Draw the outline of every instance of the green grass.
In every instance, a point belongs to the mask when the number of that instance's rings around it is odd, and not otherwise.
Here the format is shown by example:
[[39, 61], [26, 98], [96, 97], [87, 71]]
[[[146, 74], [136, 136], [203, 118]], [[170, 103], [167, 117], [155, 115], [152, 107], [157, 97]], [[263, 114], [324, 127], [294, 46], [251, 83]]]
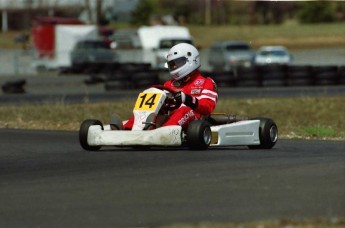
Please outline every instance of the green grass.
[[204, 26], [189, 26], [190, 31], [194, 38], [195, 38], [196, 44], [202, 47], [209, 47], [215, 40], [243, 40], [248, 42], [255, 48], [264, 45], [284, 45], [291, 49], [317, 48], [318, 47], [333, 47], [345, 45], [345, 27], [343, 23], [322, 24], [310, 25], [302, 25], [295, 23], [290, 24], [276, 25], [268, 25], [250, 26], [246, 25], [240, 26], [229, 25], [225, 26], [214, 26], [210, 27]]
[[305, 129], [304, 128], [304, 133], [308, 135], [310, 135], [316, 137], [331, 137], [335, 135], [336, 135], [336, 131], [327, 127], [317, 126], [312, 126], [314, 127], [309, 127]]
[[345, 97], [298, 97], [296, 98], [274, 98], [221, 100], [218, 104], [216, 111], [228, 113], [233, 112], [253, 117], [256, 116], [270, 117], [276, 121], [281, 135], [287, 138], [345, 138], [345, 121], [343, 117], [345, 112], [345, 108], [343, 104], [345, 101]]
[[308, 228], [326, 228], [324, 227], [340, 228], [344, 227], [345, 223], [345, 217], [335, 217], [333, 218], [328, 218], [306, 219], [286, 219], [274, 220], [260, 221], [244, 223], [207, 223], [209, 222], [199, 223], [188, 224], [186, 223], [176, 224], [161, 226], [157, 226], [157, 228], [216, 228], [240, 228], [238, 227], [247, 228], [275, 228], [279, 227]]
[[0, 32], [0, 48], [5, 48], [18, 49], [22, 48], [22, 44], [18, 43], [15, 42], [15, 38], [23, 33], [21, 32], [23, 31], [9, 31], [7, 32]]
[[[280, 25], [262, 25], [252, 26], [246, 25], [238, 26], [234, 25], [212, 26], [207, 26], [187, 25], [195, 41], [196, 45], [205, 48], [209, 47], [214, 41], [221, 40], [244, 40], [250, 43], [255, 48], [264, 45], [284, 45], [291, 49], [297, 49], [323, 47], [335, 47], [345, 45], [345, 27], [343, 23], [317, 24], [302, 25], [298, 23], [294, 22]], [[0, 33], [0, 48], [21, 48], [20, 44], [14, 42], [14, 38], [22, 33], [24, 31], [8, 31], [10, 32]], [[129, 27], [125, 24], [116, 24], [111, 26], [117, 29]]]
[[[269, 117], [273, 119], [278, 126], [280, 137], [285, 138], [329, 139], [345, 139], [345, 120], [344, 116], [345, 110], [345, 97], [298, 97], [294, 98], [265, 98], [243, 99], [224, 99], [220, 98], [215, 113], [221, 113], [236, 114], [251, 117]], [[73, 130], [77, 131], [82, 121], [86, 119], [92, 118], [101, 120], [105, 124], [109, 122], [110, 118], [113, 113], [119, 114], [122, 119], [128, 119], [132, 112], [132, 105], [127, 104], [134, 104], [134, 100], [126, 100], [126, 101], [107, 103], [98, 103], [68, 104], [62, 103], [38, 105], [6, 105], [0, 106], [0, 128], [22, 128], [35, 129], [58, 130]]]

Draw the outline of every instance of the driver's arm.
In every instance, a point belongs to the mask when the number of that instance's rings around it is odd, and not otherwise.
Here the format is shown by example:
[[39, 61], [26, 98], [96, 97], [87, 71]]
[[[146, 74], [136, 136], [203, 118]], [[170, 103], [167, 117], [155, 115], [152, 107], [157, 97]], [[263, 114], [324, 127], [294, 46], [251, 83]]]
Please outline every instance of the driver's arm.
[[218, 96], [217, 89], [215, 84], [212, 79], [208, 78], [206, 81], [205, 85], [200, 94], [196, 95], [198, 96], [193, 96], [182, 92], [178, 92], [174, 95], [176, 100], [181, 102], [193, 109], [195, 111], [203, 115], [207, 115], [211, 114], [214, 109], [215, 108]]

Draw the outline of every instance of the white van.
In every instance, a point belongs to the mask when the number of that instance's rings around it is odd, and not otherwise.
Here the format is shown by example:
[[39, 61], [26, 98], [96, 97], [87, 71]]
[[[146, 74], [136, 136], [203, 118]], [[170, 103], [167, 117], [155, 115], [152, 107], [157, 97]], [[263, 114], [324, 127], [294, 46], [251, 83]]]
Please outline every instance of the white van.
[[112, 47], [116, 50], [119, 55], [119, 62], [144, 63], [150, 63], [153, 68], [159, 69], [163, 68], [166, 61], [166, 55], [169, 49], [176, 44], [183, 42], [193, 44], [193, 39], [189, 32], [188, 28], [181, 26], [162, 26], [144, 26], [137, 29], [123, 29], [115, 31], [113, 36], [111, 37], [112, 43]]

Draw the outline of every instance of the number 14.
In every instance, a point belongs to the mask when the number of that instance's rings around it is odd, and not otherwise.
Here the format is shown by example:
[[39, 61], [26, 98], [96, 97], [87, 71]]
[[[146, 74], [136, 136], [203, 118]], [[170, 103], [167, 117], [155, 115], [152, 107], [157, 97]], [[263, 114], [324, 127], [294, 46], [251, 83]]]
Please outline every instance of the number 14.
[[154, 94], [149, 97], [147, 97], [148, 94], [146, 93], [144, 94], [141, 96], [140, 95], [141, 101], [139, 107], [140, 108], [142, 108], [144, 104], [144, 106], [149, 106], [150, 110], [155, 104], [155, 101], [157, 94]]

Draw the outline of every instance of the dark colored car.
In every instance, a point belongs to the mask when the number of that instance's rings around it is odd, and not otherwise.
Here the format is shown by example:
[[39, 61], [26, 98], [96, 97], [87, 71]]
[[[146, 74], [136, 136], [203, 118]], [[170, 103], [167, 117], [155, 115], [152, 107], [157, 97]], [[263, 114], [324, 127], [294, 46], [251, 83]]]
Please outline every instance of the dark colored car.
[[71, 53], [71, 58], [72, 66], [88, 64], [95, 64], [110, 63], [117, 62], [118, 60], [118, 55], [110, 48], [109, 44], [108, 44], [102, 40], [82, 40], [84, 41], [79, 41], [75, 46]]

